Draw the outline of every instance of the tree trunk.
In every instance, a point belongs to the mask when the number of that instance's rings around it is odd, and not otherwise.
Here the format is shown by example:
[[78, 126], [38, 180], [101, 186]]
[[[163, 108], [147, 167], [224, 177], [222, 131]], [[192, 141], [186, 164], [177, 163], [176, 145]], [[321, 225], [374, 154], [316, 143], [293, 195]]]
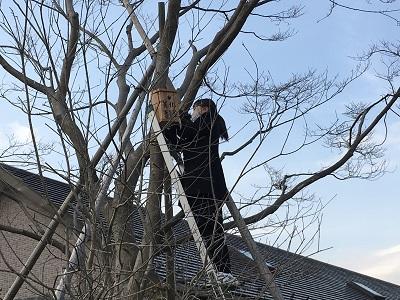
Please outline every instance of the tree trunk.
[[138, 299], [143, 297], [142, 291], [143, 292], [146, 282], [146, 271], [152, 267], [153, 255], [157, 246], [162, 240], [162, 236], [159, 232], [161, 227], [161, 196], [163, 184], [163, 176], [164, 164], [160, 149], [154, 137], [153, 131], [149, 147], [150, 157], [150, 173], [148, 191], [146, 199], [144, 229], [144, 233], [139, 250], [132, 273], [128, 288], [129, 295], [136, 295]]

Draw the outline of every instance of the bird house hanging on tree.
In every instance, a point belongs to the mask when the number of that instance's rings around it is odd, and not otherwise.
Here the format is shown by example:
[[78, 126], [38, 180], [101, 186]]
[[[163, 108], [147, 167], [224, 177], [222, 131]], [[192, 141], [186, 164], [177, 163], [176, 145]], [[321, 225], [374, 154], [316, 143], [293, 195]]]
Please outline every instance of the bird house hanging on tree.
[[180, 103], [176, 91], [172, 90], [162, 89], [157, 89], [152, 91], [150, 95], [151, 102], [156, 115], [157, 119], [160, 124], [173, 123], [179, 123], [180, 119], [179, 118], [179, 105]]

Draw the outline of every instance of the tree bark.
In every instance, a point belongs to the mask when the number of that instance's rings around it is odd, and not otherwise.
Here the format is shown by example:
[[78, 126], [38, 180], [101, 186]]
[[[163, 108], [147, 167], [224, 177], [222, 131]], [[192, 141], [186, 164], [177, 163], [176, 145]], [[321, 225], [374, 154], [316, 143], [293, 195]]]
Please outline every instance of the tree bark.
[[132, 215], [135, 209], [134, 202], [138, 202], [137, 196], [135, 196], [135, 188], [142, 172], [145, 164], [149, 157], [149, 150], [146, 140], [133, 153], [129, 155], [121, 174], [116, 181], [116, 190], [111, 209], [112, 215], [110, 222], [110, 226], [114, 240], [116, 244], [114, 251], [115, 260], [114, 271], [114, 282], [117, 286], [116, 290], [112, 292], [118, 295], [122, 290], [126, 289], [129, 278], [133, 271], [134, 264], [138, 253], [138, 248], [134, 245], [137, 243], [135, 235], [133, 231], [133, 222]]
[[146, 283], [146, 270], [152, 266], [153, 256], [156, 247], [162, 240], [162, 236], [159, 232], [161, 227], [161, 196], [163, 184], [163, 178], [164, 162], [158, 145], [156, 140], [152, 140], [149, 145], [150, 159], [150, 170], [148, 191], [147, 193], [145, 211], [144, 232], [140, 248], [132, 272], [132, 276], [129, 282], [128, 289], [129, 295], [137, 295], [138, 298], [142, 298]]

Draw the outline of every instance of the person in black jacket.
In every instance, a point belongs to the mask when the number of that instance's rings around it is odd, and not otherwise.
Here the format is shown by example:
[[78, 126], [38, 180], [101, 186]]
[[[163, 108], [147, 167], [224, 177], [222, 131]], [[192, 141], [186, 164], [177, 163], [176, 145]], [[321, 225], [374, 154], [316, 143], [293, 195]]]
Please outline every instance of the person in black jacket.
[[173, 144], [177, 145], [177, 150], [183, 153], [184, 174], [182, 174], [181, 181], [198, 227], [204, 240], [210, 257], [217, 269], [217, 278], [220, 283], [230, 285], [237, 285], [237, 279], [232, 275], [228, 249], [225, 243], [222, 212], [222, 207], [228, 194], [224, 175], [219, 154], [219, 139], [228, 140], [228, 135], [224, 119], [218, 113], [215, 103], [210, 99], [200, 99], [194, 103], [192, 117], [188, 114], [181, 116], [181, 127], [175, 127], [166, 131], [166, 136]]

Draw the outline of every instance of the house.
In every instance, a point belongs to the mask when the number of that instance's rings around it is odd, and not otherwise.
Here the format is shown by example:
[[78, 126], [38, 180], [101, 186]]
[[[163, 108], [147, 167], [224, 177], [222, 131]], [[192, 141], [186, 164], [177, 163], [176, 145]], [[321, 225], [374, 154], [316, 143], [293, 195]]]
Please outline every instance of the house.
[[[14, 281], [15, 275], [29, 255], [40, 237], [40, 232], [46, 225], [56, 209], [62, 202], [70, 190], [69, 186], [65, 183], [48, 178], [41, 179], [38, 175], [9, 165], [0, 164], [0, 300]], [[275, 280], [286, 300], [370, 300], [377, 299], [400, 300], [400, 286], [286, 251], [266, 245], [258, 243], [259, 249], [264, 256], [267, 265], [275, 276]], [[74, 221], [70, 212], [63, 219], [52, 242], [42, 254], [32, 273], [29, 284], [24, 283], [16, 299], [46, 299], [49, 289], [56, 287], [57, 275], [61, 274], [66, 259], [64, 240], [71, 240], [68, 230]], [[232, 298], [240, 299], [272, 299], [259, 276], [255, 265], [242, 239], [235, 235], [226, 235], [234, 273], [239, 278], [240, 286], [231, 291]], [[202, 294], [187, 283], [195, 277], [203, 267], [193, 240], [175, 247], [175, 257], [176, 283], [181, 293], [188, 292]], [[165, 258], [163, 253], [155, 258], [154, 271], [161, 283], [165, 281]], [[189, 229], [185, 221], [181, 221], [174, 229], [174, 235], [187, 234]], [[138, 211], [133, 214], [135, 231], [139, 233], [143, 231]], [[42, 281], [45, 285], [37, 284]]]

